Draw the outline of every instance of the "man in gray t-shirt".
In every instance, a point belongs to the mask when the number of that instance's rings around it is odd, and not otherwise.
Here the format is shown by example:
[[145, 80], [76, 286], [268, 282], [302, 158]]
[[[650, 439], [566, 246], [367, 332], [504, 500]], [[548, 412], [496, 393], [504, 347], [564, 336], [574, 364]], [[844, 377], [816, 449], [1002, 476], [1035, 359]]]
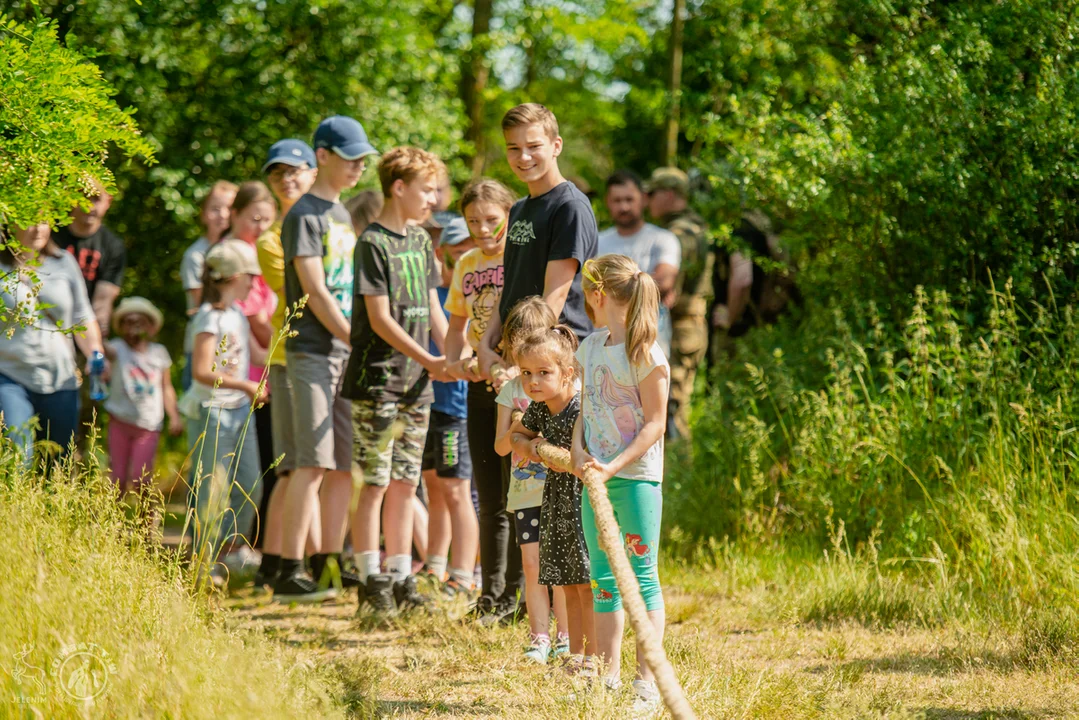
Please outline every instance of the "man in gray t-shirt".
[[644, 221], [643, 216], [645, 198], [640, 177], [628, 170], [618, 170], [607, 180], [606, 204], [615, 225], [599, 233], [598, 254], [623, 254], [634, 260], [642, 271], [649, 273], [655, 280], [660, 291], [662, 301], [658, 320], [659, 328], [658, 340], [666, 355], [670, 355], [671, 326], [669, 309], [675, 298], [675, 286], [681, 260], [681, 246], [676, 236], [669, 231]]

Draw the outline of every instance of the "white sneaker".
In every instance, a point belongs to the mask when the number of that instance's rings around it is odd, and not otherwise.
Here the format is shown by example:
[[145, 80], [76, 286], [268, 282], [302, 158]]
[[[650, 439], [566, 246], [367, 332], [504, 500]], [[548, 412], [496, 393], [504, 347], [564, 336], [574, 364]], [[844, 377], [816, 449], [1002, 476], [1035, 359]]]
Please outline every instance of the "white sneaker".
[[261, 564], [262, 554], [246, 545], [241, 545], [239, 548], [223, 556], [220, 561], [223, 564], [234, 574], [242, 573], [247, 567], [257, 567]]
[[637, 679], [632, 682], [632, 687], [636, 696], [633, 706], [633, 711], [636, 717], [641, 718], [651, 717], [660, 707], [662, 703], [662, 699], [654, 681], [646, 681], [641, 679]]

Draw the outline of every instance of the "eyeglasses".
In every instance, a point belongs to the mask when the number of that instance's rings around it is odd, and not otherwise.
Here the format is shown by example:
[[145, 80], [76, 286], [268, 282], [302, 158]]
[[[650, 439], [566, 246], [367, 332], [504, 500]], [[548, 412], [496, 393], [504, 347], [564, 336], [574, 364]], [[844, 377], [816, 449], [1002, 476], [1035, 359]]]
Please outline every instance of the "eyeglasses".
[[270, 180], [276, 182], [287, 179], [292, 180], [298, 178], [302, 173], [306, 172], [310, 169], [306, 167], [283, 166], [279, 164], [269, 172], [268, 176]]

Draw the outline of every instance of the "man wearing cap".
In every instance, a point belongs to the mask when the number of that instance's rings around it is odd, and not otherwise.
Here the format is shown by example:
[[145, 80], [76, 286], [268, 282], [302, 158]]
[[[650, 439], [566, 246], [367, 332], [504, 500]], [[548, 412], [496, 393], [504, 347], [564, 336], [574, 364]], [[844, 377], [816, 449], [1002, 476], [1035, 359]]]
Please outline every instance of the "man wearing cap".
[[649, 212], [658, 225], [674, 233], [681, 246], [681, 263], [673, 291], [674, 299], [671, 309], [672, 333], [670, 365], [671, 369], [671, 383], [668, 407], [668, 437], [689, 437], [688, 413], [697, 369], [705, 358], [708, 347], [707, 311], [712, 292], [713, 253], [707, 225], [701, 216], [688, 207], [689, 179], [683, 171], [672, 167], [655, 169], [645, 188], [649, 196]]
[[[269, 380], [273, 401], [270, 405], [273, 442], [273, 457], [281, 459], [275, 469], [275, 477], [264, 477], [264, 490], [258, 518], [249, 536], [254, 539], [253, 547], [263, 550], [262, 563], [256, 578], [255, 586], [273, 585], [279, 570], [282, 534], [282, 519], [288, 476], [295, 466], [296, 451], [293, 444], [291, 388], [286, 369], [285, 341], [278, 338], [269, 361]], [[285, 138], [271, 145], [262, 171], [280, 207], [279, 218], [283, 218], [298, 200], [311, 189], [318, 172], [316, 154], [305, 141]], [[281, 239], [281, 220], [277, 219], [258, 239], [256, 246], [264, 280], [279, 298], [270, 322], [276, 339], [281, 332], [286, 318], [285, 275], [284, 254]], [[319, 523], [316, 504], [314, 523]], [[318, 547], [309, 547], [314, 553]]]
[[[340, 394], [349, 353], [353, 296], [353, 256], [356, 239], [349, 212], [340, 202], [340, 193], [356, 184], [365, 168], [365, 158], [377, 154], [360, 123], [350, 117], [334, 116], [322, 121], [315, 132], [314, 141], [318, 173], [309, 191], [297, 200], [283, 220], [281, 234], [284, 256], [286, 305], [292, 308], [306, 296], [306, 305], [290, 324], [292, 331], [286, 341], [286, 367], [292, 386], [293, 439], [296, 463], [285, 494], [280, 570], [273, 589], [276, 602], [318, 602], [336, 594], [331, 590], [321, 590], [303, 568], [304, 548], [316, 505], [321, 505], [322, 564], [331, 556], [340, 561], [352, 491], [351, 464], [352, 423], [350, 402]], [[358, 585], [357, 577], [342, 573], [342, 580], [349, 585]]]

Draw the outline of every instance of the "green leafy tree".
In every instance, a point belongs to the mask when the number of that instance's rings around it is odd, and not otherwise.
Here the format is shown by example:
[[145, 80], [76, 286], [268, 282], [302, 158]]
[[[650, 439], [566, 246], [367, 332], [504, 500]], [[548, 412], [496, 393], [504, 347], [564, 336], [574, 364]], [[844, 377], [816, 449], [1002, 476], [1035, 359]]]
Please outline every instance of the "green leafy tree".
[[112, 150], [117, 147], [122, 155], [141, 157], [149, 163], [153, 160], [152, 146], [140, 135], [131, 110], [121, 110], [110, 96], [114, 93], [98, 68], [78, 53], [59, 45], [55, 24], [44, 22], [22, 24], [0, 13], [0, 229], [46, 222], [54, 227], [67, 224], [70, 207], [85, 200], [85, 192], [97, 183], [111, 189], [116, 183], [108, 162]]
[[762, 207], [786, 222], [788, 238], [802, 248], [809, 272], [804, 277], [821, 298], [873, 299], [897, 316], [907, 311], [916, 285], [949, 289], [968, 311], [980, 312], [977, 289], [991, 277], [1013, 277], [1021, 297], [1046, 290], [1045, 279], [1067, 294], [1074, 287], [1077, 209], [1073, 199], [1079, 161], [1075, 146], [1079, 82], [1073, 38], [1079, 21], [1071, 5], [1044, 0], [1021, 3], [952, 3], [923, 0], [889, 3], [825, 0], [785, 3], [774, 0], [706, 0], [687, 25], [686, 50], [685, 145], [714, 188], [711, 211], [718, 217], [743, 205]]

